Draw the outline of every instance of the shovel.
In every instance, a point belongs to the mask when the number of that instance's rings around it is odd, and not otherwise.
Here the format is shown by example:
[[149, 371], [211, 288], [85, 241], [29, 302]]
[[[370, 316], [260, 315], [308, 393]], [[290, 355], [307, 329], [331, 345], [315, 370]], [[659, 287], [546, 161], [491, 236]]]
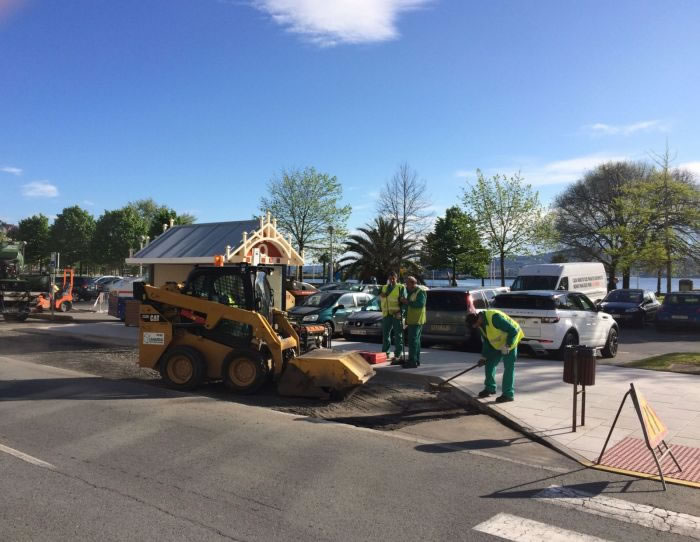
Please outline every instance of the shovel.
[[481, 359], [474, 365], [456, 374], [448, 379], [444, 381], [439, 383], [429, 382], [426, 387], [426, 390], [433, 393], [437, 393], [448, 389], [448, 383], [458, 377], [478, 367], [485, 365], [485, 360]]

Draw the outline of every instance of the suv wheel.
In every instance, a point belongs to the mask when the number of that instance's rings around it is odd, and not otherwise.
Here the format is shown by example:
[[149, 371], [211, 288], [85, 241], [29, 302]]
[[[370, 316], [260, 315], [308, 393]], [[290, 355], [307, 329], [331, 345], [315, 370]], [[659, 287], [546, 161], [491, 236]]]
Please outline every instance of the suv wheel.
[[616, 356], [618, 348], [618, 332], [616, 328], [612, 327], [609, 332], [607, 340], [605, 345], [601, 352], [602, 358], [613, 358]]
[[564, 359], [564, 354], [566, 350], [567, 346], [578, 345], [578, 337], [575, 332], [570, 330], [566, 334], [563, 339], [560, 347], [555, 353], [556, 359]]

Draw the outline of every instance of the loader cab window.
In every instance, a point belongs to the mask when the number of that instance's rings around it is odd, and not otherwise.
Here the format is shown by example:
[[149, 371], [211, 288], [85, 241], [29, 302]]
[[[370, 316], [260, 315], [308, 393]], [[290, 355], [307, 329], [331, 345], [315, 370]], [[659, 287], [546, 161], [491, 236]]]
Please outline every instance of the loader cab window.
[[245, 297], [245, 288], [243, 279], [241, 275], [233, 274], [229, 275], [223, 275], [216, 278], [212, 284], [212, 300], [225, 305], [238, 308], [246, 308]]
[[256, 275], [255, 288], [256, 310], [269, 321], [272, 321], [273, 295], [267, 277], [267, 273], [259, 271]]
[[188, 289], [186, 293], [195, 297], [200, 297], [208, 299], [209, 295], [208, 289], [206, 283], [206, 276], [202, 274], [198, 276], [188, 285]]

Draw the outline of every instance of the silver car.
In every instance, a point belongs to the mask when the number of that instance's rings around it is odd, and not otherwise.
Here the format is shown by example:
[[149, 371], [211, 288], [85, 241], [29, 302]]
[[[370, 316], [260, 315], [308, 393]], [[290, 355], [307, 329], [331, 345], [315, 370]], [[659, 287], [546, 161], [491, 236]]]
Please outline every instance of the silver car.
[[427, 292], [426, 315], [426, 323], [423, 329], [422, 340], [423, 345], [434, 344], [457, 344], [471, 349], [480, 348], [481, 341], [478, 333], [473, 333], [473, 329], [467, 325], [466, 320], [468, 312], [477, 312], [491, 307], [496, 295], [506, 292], [508, 288], [496, 287], [471, 289], [460, 287], [456, 288], [433, 288]]

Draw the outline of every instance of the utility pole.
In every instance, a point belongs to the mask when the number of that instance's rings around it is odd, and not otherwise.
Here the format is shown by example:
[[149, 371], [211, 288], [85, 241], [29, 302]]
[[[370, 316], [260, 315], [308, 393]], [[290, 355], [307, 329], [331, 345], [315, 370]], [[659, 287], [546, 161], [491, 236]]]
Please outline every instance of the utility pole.
[[333, 226], [329, 226], [328, 229], [330, 236], [330, 251], [329, 274], [329, 282], [333, 282], [334, 273], [333, 258], [333, 236], [334, 230]]

